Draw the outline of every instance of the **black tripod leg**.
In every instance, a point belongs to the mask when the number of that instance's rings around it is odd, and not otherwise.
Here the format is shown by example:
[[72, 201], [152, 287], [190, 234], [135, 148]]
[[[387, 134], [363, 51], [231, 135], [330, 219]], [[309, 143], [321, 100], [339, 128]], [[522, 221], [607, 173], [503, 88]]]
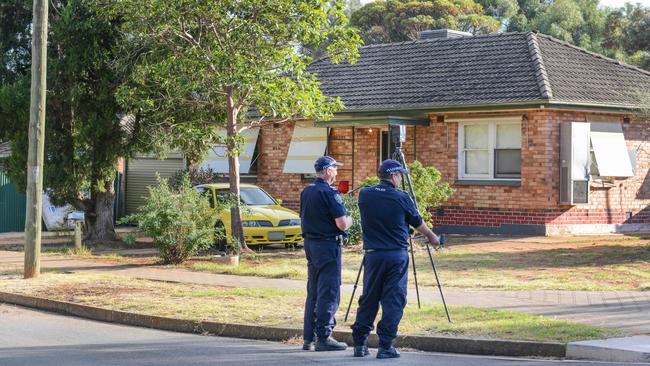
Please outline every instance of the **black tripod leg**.
[[431, 251], [431, 249], [428, 242], [426, 244], [428, 254], [433, 271], [437, 282], [437, 286], [439, 290], [444, 308], [449, 322], [451, 323], [450, 315], [448, 310], [442, 289], [442, 288], [437, 272]]
[[416, 291], [417, 300], [418, 304], [418, 308], [422, 308], [421, 307], [418, 282], [417, 277], [417, 273], [415, 261], [413, 244], [412, 239], [413, 238], [409, 237], [409, 241], [411, 252], [411, 256], [413, 267], [414, 278]]
[[364, 263], [365, 259], [365, 255], [364, 255], [359, 269], [353, 289], [353, 290], [348, 307], [345, 316], [344, 321], [347, 321], [351, 306], [358, 284]]

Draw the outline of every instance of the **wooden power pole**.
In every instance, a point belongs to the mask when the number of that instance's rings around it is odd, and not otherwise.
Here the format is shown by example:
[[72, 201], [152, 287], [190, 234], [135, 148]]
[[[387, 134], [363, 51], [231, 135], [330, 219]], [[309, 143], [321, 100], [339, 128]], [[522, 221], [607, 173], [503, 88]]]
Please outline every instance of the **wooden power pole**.
[[24, 278], [34, 278], [40, 275], [41, 228], [42, 210], [43, 171], [46, 103], [47, 46], [48, 16], [48, 0], [33, 0], [33, 24], [31, 79], [31, 92], [29, 130], [29, 144], [27, 170], [27, 181], [25, 237], [25, 249]]

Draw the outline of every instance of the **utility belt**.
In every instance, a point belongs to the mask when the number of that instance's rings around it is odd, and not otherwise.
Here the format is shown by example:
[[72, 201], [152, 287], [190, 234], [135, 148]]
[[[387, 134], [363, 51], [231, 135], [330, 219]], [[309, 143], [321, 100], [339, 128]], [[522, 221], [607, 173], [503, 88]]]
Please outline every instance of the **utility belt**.
[[367, 253], [387, 252], [402, 251], [408, 251], [408, 248], [399, 247], [401, 248], [396, 248], [378, 249], [365, 249], [364, 252]]
[[340, 235], [330, 236], [324, 236], [306, 235], [304, 236], [305, 240], [322, 241], [330, 241], [341, 245], [345, 238], [345, 234], [338, 234]]

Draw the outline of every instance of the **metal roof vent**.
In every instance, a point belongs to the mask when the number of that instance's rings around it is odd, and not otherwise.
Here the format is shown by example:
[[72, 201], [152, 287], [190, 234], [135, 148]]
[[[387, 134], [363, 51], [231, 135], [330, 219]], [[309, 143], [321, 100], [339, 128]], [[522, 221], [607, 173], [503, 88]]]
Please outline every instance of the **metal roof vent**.
[[434, 30], [428, 30], [420, 32], [419, 39], [423, 40], [426, 39], [444, 39], [459, 38], [464, 37], [473, 36], [473, 34], [466, 32], [456, 30], [448, 29], [438, 29]]

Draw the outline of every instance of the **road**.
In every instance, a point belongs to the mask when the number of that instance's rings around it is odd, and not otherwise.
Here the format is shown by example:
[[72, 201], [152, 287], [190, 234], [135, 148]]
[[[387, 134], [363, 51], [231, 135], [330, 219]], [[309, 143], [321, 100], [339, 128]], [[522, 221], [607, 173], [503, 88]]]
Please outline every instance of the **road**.
[[[210, 365], [269, 365], [286, 366], [312, 364], [327, 365], [382, 365], [399, 363], [405, 365], [467, 366], [471, 365], [544, 366], [558, 365], [567, 366], [613, 366], [613, 363], [604, 363], [488, 357], [403, 351], [401, 359], [392, 361], [378, 360], [373, 357], [357, 358], [351, 356], [352, 351], [334, 352], [305, 352], [296, 345], [177, 333], [110, 324], [36, 311], [8, 305], [0, 304], [0, 366], [40, 366], [80, 366], [117, 365], [121, 366]], [[371, 350], [373, 356], [376, 350]]]

